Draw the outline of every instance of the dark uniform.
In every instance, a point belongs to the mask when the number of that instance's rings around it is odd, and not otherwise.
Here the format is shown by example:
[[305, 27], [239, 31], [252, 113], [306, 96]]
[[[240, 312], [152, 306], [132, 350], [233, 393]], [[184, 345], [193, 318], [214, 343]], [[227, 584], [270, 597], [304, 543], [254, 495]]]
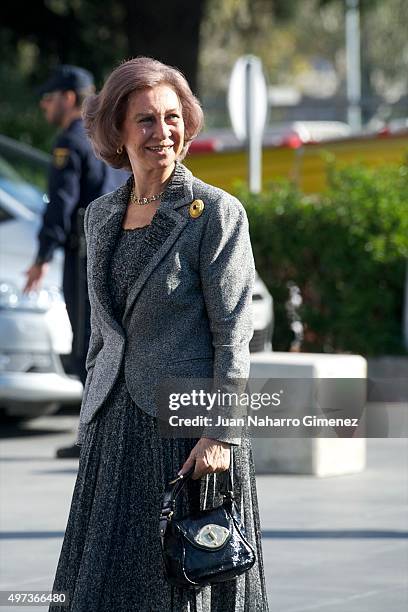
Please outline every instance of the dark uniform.
[[69, 317], [73, 331], [72, 366], [84, 385], [86, 379], [85, 362], [90, 336], [90, 307], [87, 292], [86, 269], [86, 249], [83, 231], [83, 216], [86, 206], [92, 201], [102, 195], [115, 189], [126, 180], [126, 173], [113, 170], [95, 156], [85, 132], [82, 120], [77, 118], [57, 138], [53, 151], [53, 157], [49, 177], [49, 203], [44, 214], [43, 224], [39, 234], [39, 247], [36, 263], [51, 261], [56, 247], [62, 246], [65, 251], [65, 257], [63, 277], [63, 290]]

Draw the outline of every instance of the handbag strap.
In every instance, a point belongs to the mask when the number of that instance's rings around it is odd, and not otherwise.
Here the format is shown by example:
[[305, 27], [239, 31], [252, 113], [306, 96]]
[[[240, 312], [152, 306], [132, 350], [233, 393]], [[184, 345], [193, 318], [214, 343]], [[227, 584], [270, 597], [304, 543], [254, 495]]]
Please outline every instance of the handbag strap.
[[[169, 482], [164, 494], [163, 499], [159, 522], [160, 535], [162, 544], [165, 536], [166, 530], [174, 514], [176, 505], [176, 500], [178, 496], [184, 488], [187, 482], [193, 474], [195, 469], [195, 462], [193, 466], [187, 473], [178, 476]], [[234, 502], [233, 483], [233, 448], [231, 445], [230, 450], [230, 465], [228, 469], [228, 489], [222, 492], [225, 501]]]

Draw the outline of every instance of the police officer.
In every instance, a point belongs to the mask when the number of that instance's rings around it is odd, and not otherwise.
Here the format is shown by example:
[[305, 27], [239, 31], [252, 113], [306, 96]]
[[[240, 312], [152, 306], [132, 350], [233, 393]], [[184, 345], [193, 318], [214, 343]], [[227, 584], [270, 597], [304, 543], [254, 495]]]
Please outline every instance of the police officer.
[[[81, 107], [86, 97], [94, 91], [94, 82], [91, 73], [82, 68], [69, 65], [60, 65], [39, 89], [41, 97], [40, 105], [48, 122], [60, 128], [52, 153], [52, 163], [49, 176], [49, 203], [45, 211], [39, 237], [39, 244], [36, 259], [26, 273], [27, 279], [24, 292], [37, 289], [46, 274], [56, 248], [62, 246], [65, 252], [63, 279], [63, 291], [67, 309], [73, 332], [72, 355], [72, 368], [84, 385], [86, 378], [85, 362], [90, 338], [90, 306], [87, 292], [86, 271], [86, 251], [83, 233], [83, 216], [86, 206], [97, 197], [115, 189], [127, 178], [124, 174], [111, 168], [96, 158], [86, 135], [81, 117]], [[57, 457], [74, 457], [79, 455], [80, 447], [74, 446], [57, 450]]]

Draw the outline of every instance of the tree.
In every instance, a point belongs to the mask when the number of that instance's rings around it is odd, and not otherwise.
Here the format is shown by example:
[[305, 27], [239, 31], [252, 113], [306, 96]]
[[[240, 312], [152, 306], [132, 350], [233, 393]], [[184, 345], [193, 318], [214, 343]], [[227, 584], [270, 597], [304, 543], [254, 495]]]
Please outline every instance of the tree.
[[[51, 67], [59, 63], [71, 63], [80, 65], [91, 70], [99, 81], [103, 79], [107, 71], [128, 52], [126, 37], [124, 33], [125, 12], [120, 2], [107, 0], [103, 5], [95, 0], [80, 0], [76, 3], [72, 0], [31, 0], [29, 12], [25, 0], [16, 0], [3, 3], [1, 12], [3, 31], [7, 30], [10, 41], [16, 51], [15, 61], [20, 62], [19, 69], [32, 83], [39, 82], [47, 76]], [[31, 48], [33, 60], [26, 65], [26, 48]]]
[[1, 11], [3, 29], [7, 27], [11, 44], [16, 47], [29, 44], [37, 49], [35, 67], [31, 75], [42, 78], [52, 65], [59, 63], [75, 63], [90, 69], [100, 82], [111, 68], [124, 58], [136, 55], [146, 55], [153, 56], [182, 70], [195, 89], [198, 59], [199, 32], [205, 0], [182, 0], [172, 3], [162, 0], [139, 2], [132, 0], [106, 0], [103, 4], [96, 0], [31, 0], [29, 12], [25, 0], [3, 3]]
[[125, 23], [129, 52], [131, 56], [143, 54], [177, 67], [185, 74], [193, 90], [196, 90], [198, 66], [200, 25], [202, 20], [205, 0], [179, 0], [173, 3], [166, 0], [156, 0], [152, 2], [135, 2], [135, 0], [123, 0], [126, 16]]
[[[203, 22], [201, 39], [199, 89], [207, 108], [207, 125], [225, 125], [228, 120], [225, 105], [225, 94], [231, 69], [237, 57], [245, 53], [253, 53], [261, 57], [269, 84], [292, 87], [311, 99], [321, 94], [324, 105], [323, 92], [331, 88], [337, 104], [343, 105], [340, 109], [346, 110], [345, 19], [345, 0], [305, 0], [285, 4], [284, 20], [279, 12], [279, 7], [270, 0], [226, 0], [222, 3], [215, 0], [208, 0], [207, 11]], [[401, 103], [400, 109], [393, 110], [391, 104], [408, 92], [408, 75], [406, 69], [408, 50], [406, 27], [408, 20], [408, 3], [404, 0], [361, 0], [362, 62], [363, 100], [367, 119], [375, 113], [382, 100], [388, 100], [389, 105], [385, 105], [384, 113], [393, 112], [397, 115], [406, 114]], [[280, 120], [280, 109], [273, 108], [274, 120]], [[320, 70], [321, 65], [327, 69]]]
[[[390, 0], [386, 2], [379, 0], [359, 0], [361, 28], [361, 47], [362, 97], [366, 100], [363, 110], [369, 117], [371, 100], [378, 94], [382, 95], [388, 102], [397, 101], [400, 96], [408, 94], [408, 77], [406, 69], [408, 53], [408, 40], [406, 34], [408, 19], [408, 6], [406, 0]], [[318, 0], [321, 7], [336, 5], [344, 11], [347, 5], [347, 0]]]
[[2, 62], [0, 66], [0, 87], [4, 93], [0, 112], [0, 132], [23, 140], [46, 150], [50, 147], [52, 132], [44, 123], [37, 107], [38, 100], [33, 89], [47, 77], [51, 68], [59, 63], [71, 63], [85, 67], [95, 75], [97, 87], [100, 87], [108, 73], [122, 60], [137, 55], [150, 55], [181, 69], [195, 90], [198, 60], [199, 31], [205, 0], [179, 0], [175, 3], [168, 3], [161, 0], [154, 2], [131, 0], [105, 0], [104, 4], [97, 0], [31, 0], [29, 10], [24, 0], [10, 0], [2, 3], [1, 10], [2, 29], [0, 35]]
[[[330, 62], [340, 81], [339, 91], [344, 91], [344, 0], [178, 0], [174, 2], [138, 0], [45, 0], [31, 0], [29, 10], [25, 0], [5, 0], [0, 7], [1, 22], [0, 41], [2, 61], [0, 67], [0, 85], [3, 95], [0, 117], [0, 132], [21, 137], [44, 148], [48, 148], [49, 136], [44, 140], [41, 135], [46, 132], [35, 109], [37, 103], [32, 89], [47, 76], [51, 67], [61, 62], [79, 64], [92, 71], [99, 87], [115, 65], [125, 58], [143, 54], [153, 56], [182, 70], [193, 88], [208, 105], [224, 98], [229, 75], [235, 59], [244, 53], [260, 55], [271, 84], [300, 85], [303, 76], [311, 71], [316, 60]], [[407, 0], [361, 0], [362, 10], [363, 70], [364, 96], [369, 98], [375, 93], [397, 98], [408, 90], [405, 65], [408, 49], [404, 25], [408, 17]]]

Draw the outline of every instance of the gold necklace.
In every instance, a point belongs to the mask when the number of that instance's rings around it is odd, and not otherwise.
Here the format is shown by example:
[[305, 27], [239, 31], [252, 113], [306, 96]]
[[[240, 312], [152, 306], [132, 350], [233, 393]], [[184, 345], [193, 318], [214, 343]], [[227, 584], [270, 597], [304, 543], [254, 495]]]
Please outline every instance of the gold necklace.
[[130, 195], [131, 204], [132, 203], [136, 205], [146, 205], [152, 202], [156, 201], [160, 199], [164, 192], [164, 191], [158, 194], [148, 197], [137, 197], [134, 190], [134, 186], [133, 185]]

